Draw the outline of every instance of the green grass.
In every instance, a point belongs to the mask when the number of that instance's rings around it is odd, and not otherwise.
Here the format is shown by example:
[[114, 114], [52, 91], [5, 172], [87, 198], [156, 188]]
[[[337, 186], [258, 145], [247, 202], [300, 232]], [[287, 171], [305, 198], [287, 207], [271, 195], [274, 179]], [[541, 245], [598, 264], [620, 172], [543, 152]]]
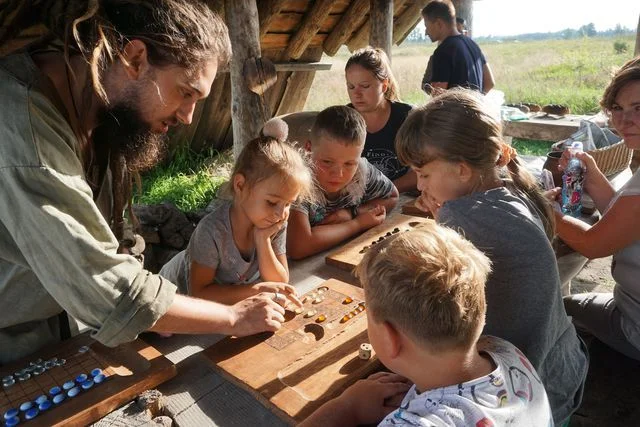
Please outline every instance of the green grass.
[[214, 150], [209, 150], [202, 153], [195, 153], [183, 144], [174, 154], [171, 160], [143, 175], [141, 194], [134, 196], [134, 203], [143, 204], [158, 204], [167, 201], [172, 203], [184, 212], [194, 212], [206, 207], [213, 198], [222, 184], [228, 180], [231, 167], [231, 151], [220, 153]]
[[512, 146], [517, 150], [518, 154], [525, 155], [533, 155], [538, 156], [545, 155], [551, 150], [551, 146], [552, 142], [551, 141], [523, 139], [513, 138], [512, 142]]

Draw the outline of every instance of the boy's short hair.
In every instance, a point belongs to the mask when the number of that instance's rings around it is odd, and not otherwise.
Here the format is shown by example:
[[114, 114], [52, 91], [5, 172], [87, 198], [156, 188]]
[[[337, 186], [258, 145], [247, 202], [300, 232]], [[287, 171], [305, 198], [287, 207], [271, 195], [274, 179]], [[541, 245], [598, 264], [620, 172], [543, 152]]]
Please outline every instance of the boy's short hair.
[[423, 8], [421, 12], [422, 16], [426, 18], [431, 21], [435, 21], [436, 19], [440, 19], [443, 21], [452, 25], [455, 25], [455, 19], [456, 13], [455, 8], [451, 2], [447, 0], [435, 0], [430, 2]]
[[311, 144], [316, 143], [321, 137], [327, 137], [339, 140], [349, 145], [363, 145], [366, 138], [366, 124], [362, 116], [353, 108], [346, 106], [331, 106], [321, 111], [317, 116], [311, 131]]
[[468, 349], [477, 341], [484, 326], [486, 309], [484, 286], [491, 267], [489, 259], [469, 241], [453, 230], [430, 221], [413, 230], [397, 234], [370, 248], [363, 260], [356, 268], [356, 273], [364, 288], [368, 313], [378, 322], [388, 322], [423, 348], [433, 352], [455, 349]]

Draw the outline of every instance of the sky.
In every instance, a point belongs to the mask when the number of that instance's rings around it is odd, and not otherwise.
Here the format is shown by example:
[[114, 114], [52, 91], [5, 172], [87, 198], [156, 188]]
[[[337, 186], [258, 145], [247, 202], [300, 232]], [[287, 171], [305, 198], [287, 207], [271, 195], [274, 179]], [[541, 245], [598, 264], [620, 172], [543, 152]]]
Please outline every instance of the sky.
[[625, 27], [636, 30], [640, 13], [640, 0], [499, 0], [479, 0], [473, 2], [473, 36], [503, 36], [537, 32], [553, 32], [569, 28], [577, 29], [583, 25], [594, 22], [597, 32], [615, 27], [618, 23]]

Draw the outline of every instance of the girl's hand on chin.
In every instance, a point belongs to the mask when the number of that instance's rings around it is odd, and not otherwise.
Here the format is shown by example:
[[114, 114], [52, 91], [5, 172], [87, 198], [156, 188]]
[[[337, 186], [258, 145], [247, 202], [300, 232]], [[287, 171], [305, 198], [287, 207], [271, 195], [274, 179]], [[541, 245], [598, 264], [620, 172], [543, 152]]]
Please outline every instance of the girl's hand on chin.
[[416, 200], [415, 204], [417, 208], [427, 213], [430, 213], [437, 220], [437, 214], [442, 204], [437, 203], [433, 198], [423, 193]]
[[286, 222], [285, 220], [281, 220], [270, 226], [265, 228], [254, 227], [254, 240], [265, 240], [270, 238], [274, 236], [278, 232], [282, 229]]

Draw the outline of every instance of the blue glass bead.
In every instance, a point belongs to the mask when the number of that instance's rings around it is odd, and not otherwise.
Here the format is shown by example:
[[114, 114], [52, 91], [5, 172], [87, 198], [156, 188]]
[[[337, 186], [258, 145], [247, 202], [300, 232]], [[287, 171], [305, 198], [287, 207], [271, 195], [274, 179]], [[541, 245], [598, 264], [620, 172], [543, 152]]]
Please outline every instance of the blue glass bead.
[[5, 426], [8, 427], [12, 427], [18, 424], [19, 424], [20, 420], [19, 417], [15, 416], [11, 418], [10, 418], [5, 421]]
[[35, 418], [39, 413], [39, 411], [38, 409], [34, 407], [27, 411], [25, 415], [25, 419], [28, 420]]
[[48, 400], [48, 397], [45, 395], [41, 395], [35, 399], [35, 403], [38, 404], [42, 403], [43, 402]]
[[102, 374], [102, 370], [100, 368], [96, 368], [91, 371], [91, 376], [94, 377], [99, 375]]
[[61, 388], [58, 386], [54, 386], [49, 390], [49, 394], [52, 396], [54, 396], [62, 392]]
[[53, 403], [55, 404], [59, 404], [63, 401], [65, 400], [66, 396], [64, 393], [59, 393], [61, 394], [56, 394], [53, 398]]
[[101, 383], [106, 380], [106, 376], [104, 374], [100, 374], [94, 377], [94, 382], [97, 384]]
[[45, 411], [49, 409], [52, 405], [51, 401], [47, 400], [39, 404], [38, 409], [41, 411]]
[[72, 381], [68, 381], [63, 384], [63, 388], [64, 390], [68, 390], [74, 387], [75, 385], [76, 384]]
[[15, 408], [12, 408], [5, 412], [4, 417], [5, 420], [7, 420], [16, 416], [19, 414], [19, 410]]
[[72, 398], [76, 396], [80, 393], [81, 389], [78, 387], [74, 387], [67, 391], [67, 395]]
[[78, 375], [75, 379], [75, 382], [79, 384], [81, 384], [87, 380], [87, 375], [83, 373], [83, 374]]
[[29, 401], [22, 403], [19, 407], [21, 411], [26, 411], [33, 407], [33, 405], [31, 401]]
[[82, 389], [87, 390], [91, 388], [94, 384], [94, 381], [92, 380], [87, 380], [81, 384]]

